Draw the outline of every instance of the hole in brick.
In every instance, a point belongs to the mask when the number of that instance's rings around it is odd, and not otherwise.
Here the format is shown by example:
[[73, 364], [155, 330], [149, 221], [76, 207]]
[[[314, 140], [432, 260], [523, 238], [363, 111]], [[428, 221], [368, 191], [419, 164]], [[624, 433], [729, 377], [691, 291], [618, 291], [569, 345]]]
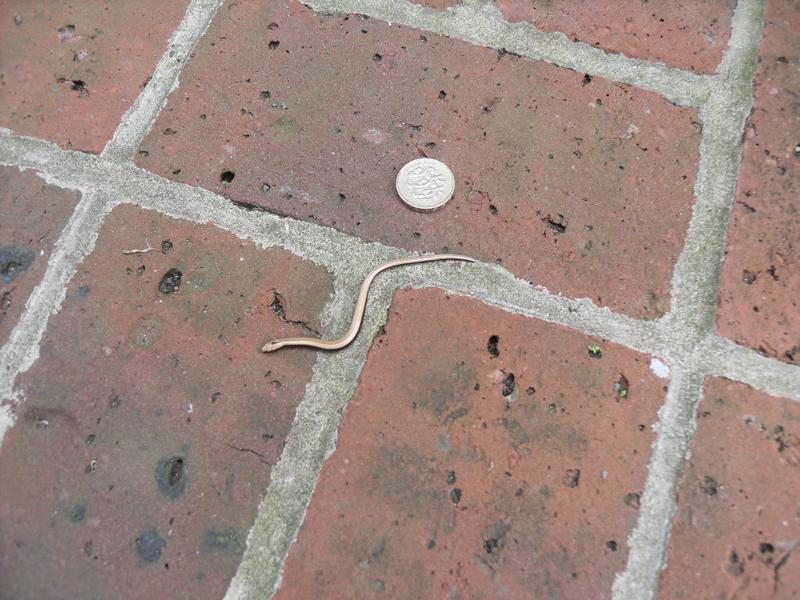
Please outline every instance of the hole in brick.
[[589, 74], [585, 74], [580, 85], [585, 86], [592, 82], [592, 78]]
[[623, 399], [628, 397], [629, 389], [629, 382], [626, 377], [621, 373], [619, 378], [614, 384], [614, 388], [616, 393], [618, 397]]
[[72, 80], [72, 84], [71, 89], [78, 92], [81, 97], [89, 96], [89, 89], [87, 84], [82, 80]]
[[763, 542], [759, 544], [759, 550], [762, 554], [771, 553], [769, 554], [774, 553], [775, 548], [773, 544]]
[[456, 480], [456, 475], [455, 471], [448, 471], [447, 477], [447, 481], [448, 485], [452, 485], [455, 484]]
[[536, 392], [535, 388], [532, 386], [531, 386], [526, 389], [526, 394], [529, 396], [531, 396], [535, 394]]
[[504, 379], [501, 392], [503, 397], [507, 397], [511, 395], [514, 391], [516, 385], [514, 373], [508, 373]]
[[229, 170], [225, 170], [221, 172], [220, 177], [220, 181], [224, 183], [231, 183], [235, 177], [235, 172]]
[[462, 495], [462, 490], [459, 488], [454, 488], [451, 490], [450, 497], [451, 501], [455, 504], [457, 504], [460, 502]]
[[275, 30], [279, 28], [279, 26], [277, 23], [273, 22], [272, 22], [267, 26], [268, 30]]
[[700, 488], [703, 493], [710, 497], [717, 495], [719, 486], [717, 481], [713, 478], [707, 475], [705, 475], [702, 482], [698, 483]]
[[579, 469], [568, 469], [565, 473], [562, 479], [563, 485], [570, 488], [574, 488], [578, 487], [581, 473]]
[[262, 101], [264, 101], [271, 98], [272, 96], [270, 91], [264, 90], [266, 91], [261, 91], [259, 96]]
[[606, 544], [607, 548], [613, 552], [616, 552], [618, 548], [617, 542], [613, 540], [606, 542]]
[[173, 243], [170, 239], [166, 239], [161, 242], [161, 248], [162, 254], [166, 255], [170, 254], [173, 248]]
[[185, 470], [185, 463], [182, 457], [177, 456], [160, 461], [157, 466], [155, 477], [159, 490], [165, 495], [171, 498], [175, 498], [183, 494], [186, 485]]
[[278, 48], [280, 44], [280, 42], [276, 40], [273, 40], [268, 43], [268, 45], [269, 49], [273, 50]]
[[499, 356], [499, 351], [498, 347], [499, 341], [499, 336], [495, 335], [491, 335], [489, 339], [487, 345], [487, 349], [490, 355], [495, 358]]
[[545, 223], [558, 234], [563, 234], [567, 229], [567, 221], [563, 215], [557, 214], [555, 218], [549, 215], [541, 220]]
[[176, 130], [175, 130], [171, 128], [167, 128], [162, 131], [163, 135], [167, 135], [167, 136], [171, 135], [175, 135], [177, 133]]
[[627, 493], [624, 498], [624, 503], [629, 506], [635, 509], [640, 509], [640, 499], [641, 497], [639, 493]]
[[373, 56], [373, 62], [374, 60], [377, 64], [378, 63], [382, 62], [382, 55], [378, 53], [375, 53]]
[[743, 273], [742, 279], [746, 284], [751, 285], [757, 280], [757, 273], [755, 273], [745, 269]]
[[161, 293], [169, 295], [177, 292], [180, 287], [182, 278], [182, 272], [174, 268], [167, 271], [160, 281], [158, 289]]
[[492, 215], [496, 215], [498, 214], [498, 210], [496, 206], [492, 204], [489, 205], [489, 210]]
[[441, 100], [442, 100], [446, 99], [447, 95], [447, 94], [444, 90], [440, 90], [438, 94], [438, 98]]

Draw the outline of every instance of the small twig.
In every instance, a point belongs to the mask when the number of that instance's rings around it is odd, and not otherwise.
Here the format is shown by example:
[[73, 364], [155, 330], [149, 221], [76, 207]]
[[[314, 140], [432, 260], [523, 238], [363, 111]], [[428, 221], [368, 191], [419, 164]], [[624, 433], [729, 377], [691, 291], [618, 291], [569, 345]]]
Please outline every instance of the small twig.
[[141, 254], [149, 252], [155, 250], [155, 248], [151, 247], [146, 237], [145, 240], [148, 247], [141, 249], [122, 250], [122, 254], [128, 255], [137, 254]]

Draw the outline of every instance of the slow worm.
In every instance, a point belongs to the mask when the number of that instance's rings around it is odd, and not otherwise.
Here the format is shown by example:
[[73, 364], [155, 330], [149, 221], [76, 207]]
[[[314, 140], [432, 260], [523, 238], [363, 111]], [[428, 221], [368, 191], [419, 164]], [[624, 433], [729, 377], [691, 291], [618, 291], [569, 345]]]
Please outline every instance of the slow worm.
[[475, 262], [475, 259], [461, 255], [439, 254], [390, 261], [375, 268], [365, 279], [361, 287], [357, 300], [351, 325], [344, 336], [335, 340], [327, 340], [305, 337], [296, 337], [274, 340], [263, 346], [262, 352], [272, 352], [287, 346], [306, 346], [326, 350], [337, 350], [345, 347], [353, 341], [360, 330], [365, 312], [370, 285], [380, 272], [398, 266], [434, 261], [453, 260], [471, 262]]

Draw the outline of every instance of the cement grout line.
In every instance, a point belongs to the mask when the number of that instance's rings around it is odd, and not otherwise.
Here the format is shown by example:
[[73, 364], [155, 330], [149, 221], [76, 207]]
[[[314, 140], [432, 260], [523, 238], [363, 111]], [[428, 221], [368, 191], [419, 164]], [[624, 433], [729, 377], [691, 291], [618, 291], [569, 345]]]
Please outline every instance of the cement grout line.
[[741, 163], [744, 127], [752, 105], [752, 87], [763, 17], [764, 0], [740, 0], [733, 16], [733, 27], [728, 49], [718, 70], [719, 76], [708, 101], [700, 111], [703, 134], [700, 149], [700, 160], [695, 188], [696, 201], [684, 245], [673, 272], [671, 321], [687, 329], [691, 335], [686, 341], [686, 351], [713, 329], [716, 313], [720, 271]]
[[800, 367], [762, 356], [754, 350], [739, 345], [732, 340], [712, 335], [698, 349], [698, 353], [702, 355], [701, 361], [708, 370], [709, 374], [746, 384], [753, 388], [773, 396], [787, 398], [800, 402]]
[[[301, 527], [325, 461], [334, 452], [340, 422], [347, 404], [355, 391], [373, 339], [387, 318], [394, 287], [379, 279], [371, 296], [361, 333], [351, 345], [336, 353], [320, 352], [303, 399], [299, 405], [280, 460], [272, 469], [271, 482], [259, 506], [257, 516], [247, 538], [246, 550], [225, 596], [227, 600], [272, 598], [280, 585], [284, 563]], [[345, 295], [341, 286], [336, 286], [337, 292], [327, 305], [323, 320], [326, 325], [347, 321], [352, 308], [348, 300], [357, 294], [357, 288], [350, 288]]]
[[464, 2], [446, 10], [436, 10], [404, 0], [302, 0], [305, 4], [317, 12], [328, 13], [357, 13], [392, 23], [396, 23], [462, 40], [477, 45], [503, 50], [591, 75], [634, 86], [659, 94], [669, 101], [682, 106], [701, 106], [706, 100], [715, 77], [669, 67], [661, 63], [632, 58], [619, 54], [611, 54], [581, 42], [573, 42], [562, 33], [549, 33], [540, 31], [526, 22], [509, 23], [492, 3], [479, 1]]
[[[76, 272], [78, 266], [93, 249], [97, 238], [102, 220], [111, 207], [111, 203], [101, 194], [90, 193], [83, 195], [57, 241], [43, 278], [28, 298], [22, 315], [0, 351], [0, 400], [17, 400], [13, 385], [18, 375], [28, 370], [39, 356], [39, 345], [51, 316], [59, 311], [66, 294], [66, 285]], [[2, 405], [0, 411], [0, 446], [7, 429], [14, 423], [12, 405]]]
[[656, 439], [642, 496], [638, 522], [628, 539], [629, 554], [625, 571], [616, 575], [611, 594], [617, 600], [647, 600], [655, 598], [661, 571], [665, 565], [671, 523], [677, 507], [676, 491], [679, 485], [687, 455], [696, 425], [695, 420], [696, 408], [702, 397], [704, 376], [700, 373], [679, 368], [673, 369], [666, 400], [659, 411], [657, 424], [655, 425]]
[[206, 31], [223, 0], [192, 0], [186, 11], [182, 21], [174, 32], [165, 51], [155, 69], [151, 78], [143, 90], [123, 117], [112, 138], [103, 150], [102, 157], [119, 161], [131, 161], [141, 141], [149, 131], [160, 112], [166, 104], [169, 94], [177, 88], [181, 71], [198, 41]]
[[678, 355], [687, 357], [688, 369], [683, 365], [674, 370], [666, 401], [659, 413], [656, 442], [648, 472], [639, 519], [628, 540], [629, 552], [625, 570], [616, 575], [612, 590], [614, 600], [644, 600], [656, 597], [661, 571], [665, 568], [673, 515], [676, 508], [682, 470], [695, 428], [695, 408], [702, 397], [705, 369], [696, 362], [715, 358], [712, 343], [695, 350], [714, 336], [721, 267], [742, 154], [744, 128], [752, 103], [752, 86], [763, 20], [764, 0], [739, 0], [732, 21], [731, 37], [709, 99], [699, 112], [703, 130], [695, 194], [696, 199], [684, 246], [673, 271], [671, 312], [663, 320], [666, 329], [679, 333], [674, 339]]
[[[279, 246], [330, 271], [349, 276], [350, 281], [357, 280], [376, 264], [411, 253], [404, 250], [366, 241], [328, 227], [280, 216], [264, 211], [249, 211], [236, 206], [223, 197], [204, 189], [174, 182], [129, 164], [120, 164], [77, 152], [65, 151], [48, 142], [13, 135], [7, 130], [0, 130], [0, 163], [40, 171], [48, 183], [88, 193], [100, 190], [120, 203], [129, 203], [176, 218], [203, 224], [209, 222], [244, 239], [250, 239], [262, 247]], [[718, 364], [715, 356], [695, 355], [695, 344], [685, 343], [690, 336], [680, 323], [667, 315], [655, 321], [638, 320], [595, 305], [590, 299], [574, 299], [554, 294], [518, 278], [500, 266], [486, 263], [466, 265], [464, 272], [443, 264], [418, 265], [397, 272], [403, 285], [439, 287], [456, 294], [472, 297], [511, 312], [566, 326], [666, 360], [671, 364]], [[749, 364], [766, 362], [790, 379], [792, 370], [800, 368], [755, 355], [743, 349], [738, 355]], [[756, 367], [742, 366], [742, 373], [750, 373], [746, 383], [765, 391], [771, 389], [768, 379], [758, 381]]]

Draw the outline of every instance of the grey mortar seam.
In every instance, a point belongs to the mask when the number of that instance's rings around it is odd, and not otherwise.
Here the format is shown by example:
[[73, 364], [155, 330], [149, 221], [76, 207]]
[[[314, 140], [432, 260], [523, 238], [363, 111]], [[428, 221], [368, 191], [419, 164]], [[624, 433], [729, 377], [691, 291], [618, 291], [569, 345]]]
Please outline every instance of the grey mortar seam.
[[562, 33], [542, 32], [528, 22], [509, 23], [491, 2], [474, 1], [461, 3], [445, 10], [438, 10], [403, 0], [302, 0], [305, 5], [320, 13], [334, 14], [353, 13], [442, 35], [474, 44], [508, 52], [620, 83], [635, 86], [655, 93], [680, 106], [701, 106], [706, 100], [715, 77], [670, 67], [658, 62], [632, 58], [618, 53], [609, 53], [582, 42], [573, 42]]
[[[262, 211], [250, 211], [237, 207], [225, 198], [207, 190], [171, 181], [127, 163], [122, 164], [89, 155], [62, 150], [48, 142], [13, 135], [6, 130], [0, 132], [0, 163], [39, 171], [48, 183], [86, 192], [101, 190], [121, 203], [131, 204], [176, 218], [203, 224], [208, 222], [241, 238], [251, 240], [262, 247], [279, 246], [334, 273], [345, 274], [356, 280], [377, 263], [413, 253], [354, 237], [332, 228]], [[562, 325], [624, 345], [638, 351], [665, 359], [671, 364], [685, 363], [688, 357], [699, 365], [706, 361], [718, 366], [725, 357], [699, 355], [694, 344], [687, 344], [687, 330], [668, 314], [652, 321], [635, 319], [596, 305], [589, 299], [574, 299], [551, 293], [517, 277], [498, 265], [478, 263], [457, 271], [448, 265], [426, 265], [403, 270], [407, 285], [441, 287], [458, 294], [472, 297], [510, 312]], [[797, 368], [734, 345], [712, 345], [699, 346], [733, 352], [744, 361], [757, 363], [762, 372], [786, 381]], [[766, 376], [759, 383], [753, 367], [742, 371], [749, 373], [747, 383], [765, 391]], [[790, 387], [788, 397], [800, 399], [800, 391]]]
[[206, 31], [223, 0], [192, 0], [187, 9], [181, 22], [171, 37], [167, 49], [163, 54], [148, 83], [122, 118], [112, 138], [103, 151], [102, 156], [115, 160], [132, 160], [141, 141], [149, 131], [159, 114], [166, 104], [168, 96], [178, 87], [180, 72], [199, 40]]
[[[696, 408], [702, 398], [704, 377], [710, 370], [703, 363], [716, 350], [725, 348], [714, 334], [721, 267], [742, 157], [744, 128], [752, 105], [752, 91], [757, 54], [763, 23], [764, 0], [739, 0], [732, 19], [731, 36], [708, 101], [700, 109], [700, 118], [703, 128], [693, 210], [684, 245], [674, 269], [671, 288], [672, 308], [664, 320], [667, 329], [674, 328], [682, 337], [676, 348], [686, 356], [687, 370], [676, 369], [656, 426], [656, 438], [649, 467], [638, 522], [628, 538], [629, 551], [625, 570], [616, 575], [612, 588], [613, 600], [648, 600], [656, 597], [662, 572], [666, 565], [672, 520], [677, 508], [677, 494], [696, 425]], [[716, 363], [714, 367], [728, 367], [727, 373], [732, 373], [730, 361], [724, 364]], [[751, 354], [739, 353], [749, 363], [756, 362]], [[742, 373], [753, 381], [752, 370]], [[790, 388], [799, 386], [788, 381]]]

